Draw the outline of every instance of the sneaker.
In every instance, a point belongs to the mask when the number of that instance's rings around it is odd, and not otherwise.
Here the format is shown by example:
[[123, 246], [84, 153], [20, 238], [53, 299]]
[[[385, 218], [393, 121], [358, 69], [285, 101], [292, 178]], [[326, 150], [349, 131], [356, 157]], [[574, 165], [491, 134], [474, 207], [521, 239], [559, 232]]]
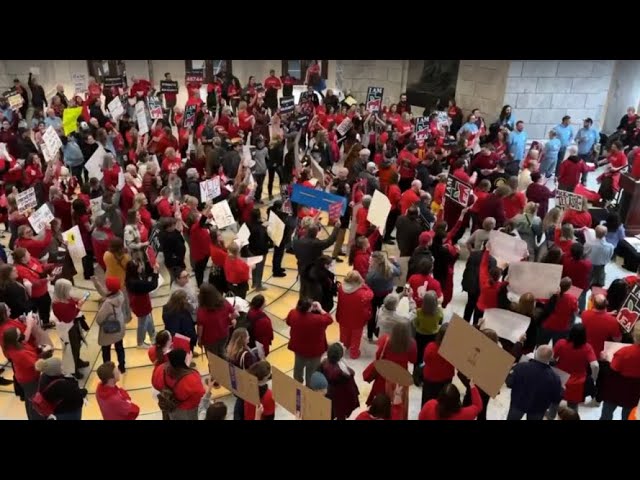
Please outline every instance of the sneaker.
[[0, 377], [0, 386], [4, 386], [13, 384], [13, 381]]
[[286, 275], [287, 275], [285, 271], [281, 271], [279, 272], [275, 272], [271, 275], [274, 277], [278, 277], [283, 278], [281, 277], [286, 277]]
[[90, 363], [86, 361], [82, 360], [81, 359], [78, 363], [77, 368], [85, 368], [89, 367]]
[[120, 366], [119, 364], [118, 369], [122, 374], [126, 373], [126, 368], [124, 366]]
[[344, 263], [344, 260], [338, 257], [333, 257], [333, 260], [337, 263]]
[[139, 345], [137, 345], [137, 348], [140, 349], [149, 349], [150, 347], [150, 345], [145, 342], [143, 344]]

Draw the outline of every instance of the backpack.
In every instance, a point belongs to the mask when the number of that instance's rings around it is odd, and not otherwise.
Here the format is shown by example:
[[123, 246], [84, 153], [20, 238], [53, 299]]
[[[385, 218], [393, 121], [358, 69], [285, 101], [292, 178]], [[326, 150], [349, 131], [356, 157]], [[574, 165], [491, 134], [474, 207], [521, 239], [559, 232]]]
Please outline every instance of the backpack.
[[43, 395], [43, 393], [47, 392], [52, 386], [63, 379], [56, 379], [48, 384], [46, 388], [41, 393], [40, 387], [31, 400], [32, 407], [39, 415], [46, 419], [54, 414], [55, 408], [62, 402], [62, 398], [54, 404], [50, 403]]
[[158, 405], [161, 411], [165, 412], [170, 413], [176, 410], [178, 405], [180, 402], [175, 395], [174, 390], [182, 379], [187, 376], [191, 372], [184, 373], [178, 378], [172, 388], [168, 386], [166, 372], [167, 366], [165, 366], [163, 370], [163, 378], [164, 388], [159, 392], [158, 397]]
[[113, 334], [120, 333], [122, 329], [122, 324], [118, 321], [115, 306], [112, 305], [113, 312], [101, 326], [103, 333], [108, 334]]

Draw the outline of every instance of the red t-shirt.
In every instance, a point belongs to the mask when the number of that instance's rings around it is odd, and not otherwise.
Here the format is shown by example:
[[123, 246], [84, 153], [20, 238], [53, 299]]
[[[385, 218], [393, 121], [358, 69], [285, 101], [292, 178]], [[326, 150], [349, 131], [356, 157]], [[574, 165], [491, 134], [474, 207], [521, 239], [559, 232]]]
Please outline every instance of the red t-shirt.
[[581, 376], [585, 374], [588, 364], [597, 360], [593, 349], [588, 342], [576, 349], [570, 342], [565, 339], [561, 339], [554, 345], [554, 356], [557, 360], [557, 368], [567, 373], [574, 375]]
[[23, 344], [21, 349], [10, 348], [4, 350], [4, 354], [8, 360], [11, 360], [16, 381], [21, 384], [31, 383], [32, 382], [37, 381], [40, 375], [35, 368], [35, 364], [38, 359], [38, 354], [35, 348], [29, 344]]
[[226, 279], [229, 283], [234, 284], [240, 284], [248, 282], [250, 274], [250, 269], [246, 262], [241, 259], [237, 258], [233, 258], [227, 257], [224, 266], [224, 271]]
[[619, 338], [621, 335], [620, 325], [615, 316], [608, 312], [596, 310], [585, 310], [581, 316], [582, 323], [586, 331], [587, 339], [587, 343], [591, 345], [596, 355], [598, 355], [604, 350], [604, 343], [610, 339]]
[[590, 275], [592, 268], [592, 264], [590, 260], [584, 259], [576, 261], [569, 255], [563, 255], [563, 277], [567, 277], [571, 278], [573, 285], [583, 290], [589, 288], [590, 284]]
[[449, 382], [455, 374], [455, 367], [452, 365], [439, 354], [439, 346], [434, 340], [427, 345], [424, 351], [423, 359], [424, 363], [423, 372], [423, 380], [438, 383]]
[[572, 295], [568, 293], [561, 294], [557, 300], [555, 308], [543, 324], [543, 327], [548, 330], [556, 332], [564, 332], [569, 330], [570, 326], [570, 322], [578, 307], [577, 299]]
[[383, 420], [385, 419], [375, 417], [371, 415], [368, 411], [364, 411], [362, 412], [356, 416], [354, 420]]
[[443, 295], [441, 287], [440, 282], [434, 278], [430, 275], [414, 274], [408, 279], [408, 283], [412, 291], [412, 295], [417, 306], [420, 307], [422, 304], [422, 297], [418, 293], [418, 289], [424, 286], [425, 282], [427, 283], [426, 291], [434, 291], [439, 299]]
[[264, 88], [268, 90], [271, 89], [278, 89], [282, 88], [282, 84], [279, 78], [275, 76], [271, 76], [264, 80]]
[[611, 362], [611, 368], [619, 373], [623, 376], [631, 378], [640, 378], [640, 345], [636, 344], [627, 347], [623, 347], [615, 353]]
[[210, 256], [214, 265], [216, 265], [220, 267], [224, 267], [226, 260], [228, 255], [226, 250], [222, 247], [216, 245], [212, 245], [210, 249]]
[[71, 323], [77, 316], [79, 312], [78, 303], [76, 300], [71, 299], [65, 302], [61, 301], [54, 301], [52, 304], [52, 310], [57, 319], [61, 322], [66, 323]]
[[202, 327], [202, 337], [201, 342], [205, 345], [211, 344], [224, 338], [229, 335], [229, 329], [234, 312], [234, 308], [225, 300], [220, 308], [212, 310], [201, 307], [197, 309], [196, 317], [197, 325]]
[[517, 192], [513, 194], [503, 198], [503, 201], [505, 216], [507, 219], [511, 219], [517, 215], [522, 213], [526, 204], [526, 197], [524, 192]]
[[567, 240], [561, 239], [561, 228], [556, 228], [554, 235], [554, 244], [559, 248], [560, 248], [564, 255], [570, 255], [571, 245], [575, 242], [572, 240]]
[[[271, 389], [268, 389], [265, 393], [261, 398], [260, 401], [263, 408], [262, 419], [266, 417], [274, 416], [276, 407], [275, 401]], [[249, 402], [245, 401], [244, 404], [244, 420], [255, 420], [256, 407]]]
[[408, 209], [413, 205], [420, 202], [420, 197], [412, 190], [414, 189], [410, 189], [402, 193], [399, 201], [400, 213], [403, 215], [405, 215]]
[[[472, 404], [466, 407], [462, 407], [459, 411], [448, 417], [442, 420], [474, 420], [482, 409], [483, 404], [478, 389], [474, 386], [471, 390], [471, 398]], [[438, 401], [439, 400], [433, 399], [426, 402], [419, 414], [418, 420], [440, 420], [437, 413]]]

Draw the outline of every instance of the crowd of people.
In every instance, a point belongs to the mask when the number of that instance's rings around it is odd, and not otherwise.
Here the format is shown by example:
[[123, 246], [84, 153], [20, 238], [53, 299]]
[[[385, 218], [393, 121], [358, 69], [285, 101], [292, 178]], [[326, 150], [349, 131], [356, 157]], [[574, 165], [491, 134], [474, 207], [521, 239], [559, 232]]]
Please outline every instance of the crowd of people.
[[[387, 360], [412, 371], [413, 385], [423, 388], [418, 420], [485, 420], [491, 397], [438, 353], [449, 324], [445, 310], [454, 298], [454, 275], [461, 253], [467, 256], [461, 286], [468, 299], [461, 316], [514, 357], [514, 366], [505, 381], [512, 394], [508, 418], [579, 420], [579, 405], [588, 397], [602, 405], [602, 419], [611, 419], [618, 406], [624, 419], [633, 418], [640, 396], [640, 324], [624, 330], [616, 317], [640, 275], [607, 280], [605, 271], [626, 231], [618, 213], [621, 171], [640, 167], [640, 118], [630, 108], [616, 133], [607, 140], [588, 117], [576, 132], [568, 115], [561, 118], [546, 142], [529, 141], [524, 124], [507, 104], [490, 125], [476, 108], [465, 117], [454, 101], [425, 110], [427, 130], [416, 131], [417, 115], [402, 94], [396, 104], [376, 106], [340, 99], [324, 87], [316, 61], [307, 70], [306, 89], [292, 110], [280, 108], [278, 98], [292, 96], [292, 76], [277, 77], [274, 70], [261, 84], [252, 76], [245, 86], [224, 70], [206, 83], [207, 98], [201, 98], [202, 82], [190, 80], [185, 108], [177, 106], [176, 93], [132, 77], [130, 88], [104, 86], [91, 77], [86, 93], [67, 97], [61, 85], [49, 103], [33, 75], [25, 88], [17, 79], [14, 88], [25, 100], [18, 108], [0, 98], [0, 181], [0, 216], [11, 235], [7, 250], [0, 250], [0, 345], [12, 366], [14, 391], [24, 402], [28, 419], [80, 419], [87, 390], [79, 386], [90, 363], [81, 358], [89, 326], [81, 312], [87, 297], [72, 297], [77, 263], [101, 297], [95, 319], [103, 363], [98, 368], [97, 401], [104, 420], [134, 420], [141, 412], [118, 382], [127, 370], [123, 341], [128, 323], [136, 316], [138, 349], [146, 349], [154, 368], [150, 381], [164, 420], [227, 419], [227, 404], [211, 399], [220, 384], [209, 376], [204, 382], [193, 361], [200, 347], [258, 378], [260, 406], [236, 397], [233, 420], [270, 420], [277, 418], [268, 357], [275, 332], [264, 308], [266, 256], [272, 251], [271, 274], [276, 278], [294, 274], [283, 267], [284, 254], [295, 255], [300, 286], [299, 302], [284, 320], [290, 329], [288, 347], [295, 355], [293, 378], [332, 400], [332, 419], [409, 419], [409, 386], [394, 383], [377, 372], [375, 360]], [[526, 242], [521, 261], [562, 265], [562, 279], [548, 300], [525, 292], [514, 300], [509, 289], [508, 265], [488, 241], [495, 230]], [[321, 210], [292, 199], [293, 186], [324, 191], [345, 200], [343, 213], [327, 222], [332, 231], [322, 236]], [[484, 327], [483, 312], [497, 307], [530, 318], [528, 331], [515, 343]], [[377, 347], [361, 379], [372, 386], [365, 405], [360, 404], [357, 376], [349, 362], [362, 357], [364, 338]], [[155, 331], [151, 294], [168, 280], [171, 294], [162, 311], [163, 330]], [[392, 205], [384, 226], [369, 222], [372, 198], [382, 192]], [[580, 208], [548, 208], [558, 189], [582, 198]], [[64, 110], [82, 106], [82, 113], [69, 131], [61, 124]], [[55, 219], [36, 229], [32, 214], [45, 204]], [[597, 192], [586, 188], [587, 173], [604, 164]], [[52, 127], [63, 147], [49, 153], [44, 134]], [[595, 204], [609, 210], [605, 221], [594, 221], [588, 209]], [[325, 331], [335, 320], [339, 326], [339, 342], [328, 344]], [[46, 332], [55, 327], [62, 343], [62, 361]], [[352, 269], [340, 281], [332, 265], [346, 261]], [[218, 185], [214, 197], [205, 197], [200, 183], [208, 180]], [[450, 192], [452, 179], [469, 189], [464, 199]], [[629, 343], [607, 358], [605, 341]], [[217, 212], [224, 203], [234, 221], [222, 224]], [[284, 225], [281, 236], [273, 235], [271, 213]], [[116, 115], [107, 108], [118, 97], [125, 111]], [[25, 208], [23, 193], [32, 189], [37, 202]], [[157, 99], [164, 103], [161, 116], [151, 110]], [[80, 237], [70, 242], [65, 233], [76, 227]], [[398, 247], [399, 258], [387, 255], [388, 245]], [[564, 386], [553, 367], [569, 375]], [[85, 254], [78, 259], [76, 241], [82, 244]], [[99, 175], [92, 165], [98, 153]], [[170, 279], [161, 277], [163, 264]]]

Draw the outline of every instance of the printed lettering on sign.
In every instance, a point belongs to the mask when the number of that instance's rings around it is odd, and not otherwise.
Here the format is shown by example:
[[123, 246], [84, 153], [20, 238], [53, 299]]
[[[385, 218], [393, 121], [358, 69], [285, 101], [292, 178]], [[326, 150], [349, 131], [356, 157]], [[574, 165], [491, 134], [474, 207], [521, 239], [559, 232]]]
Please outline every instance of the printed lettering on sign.
[[447, 176], [446, 193], [446, 197], [447, 197], [465, 207], [468, 205], [469, 199], [472, 192], [472, 186], [456, 178], [451, 175]]
[[557, 205], [562, 208], [568, 208], [579, 211], [582, 211], [583, 207], [584, 197], [580, 195], [570, 192], [561, 190], [557, 190], [556, 197]]
[[427, 139], [429, 130], [428, 129], [429, 121], [428, 117], [423, 116], [416, 118], [415, 129], [416, 140], [419, 146], [422, 147]]
[[370, 113], [376, 113], [380, 111], [382, 104], [384, 88], [378, 87], [368, 87], [366, 107]]
[[280, 109], [281, 113], [292, 113], [295, 107], [295, 100], [293, 96], [289, 96], [291, 97], [284, 97], [280, 98]]
[[168, 81], [164, 80], [160, 82], [160, 92], [163, 93], [178, 93], [178, 82], [176, 81]]
[[631, 332], [640, 314], [640, 285], [636, 284], [627, 297], [617, 317], [619, 323], [626, 332]]

